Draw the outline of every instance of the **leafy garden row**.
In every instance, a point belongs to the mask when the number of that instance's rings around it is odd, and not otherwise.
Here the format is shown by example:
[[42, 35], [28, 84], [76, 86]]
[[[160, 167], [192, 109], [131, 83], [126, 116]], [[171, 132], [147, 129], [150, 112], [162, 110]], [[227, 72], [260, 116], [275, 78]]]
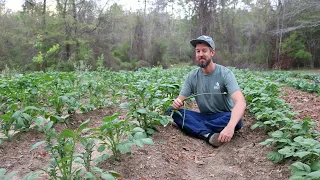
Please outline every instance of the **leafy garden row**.
[[[37, 73], [9, 78], [1, 78], [0, 83], [0, 94], [2, 98], [0, 109], [1, 131], [5, 134], [3, 138], [10, 138], [9, 130], [26, 131], [34, 124], [38, 130], [45, 132], [46, 140], [33, 145], [32, 149], [46, 143], [46, 150], [50, 151], [53, 156], [49, 170], [44, 171], [54, 179], [65, 178], [82, 179], [93, 179], [98, 178], [111, 179], [118, 176], [117, 172], [110, 171], [106, 172], [96, 166], [90, 167], [92, 149], [96, 146], [95, 139], [100, 139], [103, 143], [99, 145], [98, 149], [103, 155], [97, 159], [97, 163], [111, 156], [103, 151], [107, 148], [112, 151], [112, 157], [118, 160], [121, 152], [129, 152], [132, 144], [142, 146], [146, 144], [152, 144], [152, 140], [148, 138], [147, 134], [153, 134], [153, 128], [158, 124], [166, 125], [171, 119], [167, 116], [163, 115], [173, 100], [178, 94], [183, 78], [193, 67], [187, 68], [164, 70], [162, 68], [144, 69], [134, 72], [113, 72], [109, 71], [73, 73]], [[278, 98], [279, 90], [278, 84], [262, 78], [253, 78], [253, 72], [244, 70], [234, 70], [248, 102], [248, 108], [256, 117], [258, 121], [252, 128], [262, 127], [269, 132], [270, 138], [261, 144], [274, 145], [278, 150], [269, 153], [268, 158], [277, 163], [286, 159], [297, 161], [290, 166], [292, 170], [292, 179], [308, 179], [319, 178], [320, 166], [319, 160], [320, 148], [319, 142], [314, 139], [318, 137], [318, 132], [311, 130], [315, 123], [307, 118], [303, 120], [292, 120], [294, 113], [290, 111], [290, 106]], [[86, 112], [104, 106], [112, 106], [126, 108], [126, 121], [118, 121], [117, 114], [105, 118], [103, 123], [98, 129], [86, 128], [88, 122], [84, 122], [76, 132], [68, 128], [59, 134], [53, 130], [54, 123], [63, 122], [67, 123], [67, 119], [60, 117], [66, 114], [72, 114], [78, 111]], [[80, 143], [84, 146], [85, 152], [75, 155], [73, 150], [75, 143]], [[82, 164], [84, 168], [73, 170], [72, 165], [73, 161]], [[36, 172], [30, 174], [25, 177], [31, 179], [40, 174]], [[136, 125], [132, 125], [131, 121], [136, 121]], [[83, 133], [89, 136], [79, 136]]]
[[[161, 67], [152, 69], [141, 69], [135, 72], [123, 72], [117, 73], [108, 71], [75, 73], [40, 73], [1, 79], [0, 87], [3, 99], [0, 120], [4, 139], [10, 138], [9, 131], [28, 131], [32, 126], [45, 133], [45, 140], [35, 144], [31, 149], [32, 150], [45, 143], [45, 150], [50, 152], [52, 158], [48, 168], [42, 170], [53, 179], [113, 179], [120, 175], [113, 171], [105, 171], [96, 166], [90, 166], [111, 157], [116, 160], [120, 160], [121, 153], [129, 153], [132, 145], [141, 146], [154, 143], [148, 136], [154, 132], [153, 128], [158, 124], [167, 125], [171, 118], [163, 114], [171, 104], [171, 99], [178, 93], [183, 77], [191, 68], [180, 69], [177, 77], [175, 69], [164, 71]], [[86, 128], [89, 122], [84, 122], [78, 130], [66, 129], [57, 134], [53, 128], [55, 123], [62, 122], [68, 123], [67, 119], [60, 116], [66, 114], [72, 114], [79, 110], [83, 112], [104, 106], [118, 106], [126, 109], [126, 120], [117, 120], [119, 113], [105, 118], [101, 126], [97, 128]], [[23, 179], [36, 179], [42, 171], [38, 171], [27, 174]], [[18, 172], [11, 172], [5, 176], [5, 169], [0, 169], [0, 178], [10, 178]], [[75, 147], [76, 143], [81, 143], [85, 151], [80, 154], [75, 154]], [[91, 159], [93, 150], [95, 146], [102, 155], [95, 160]], [[74, 168], [74, 163], [82, 164], [82, 168]], [[112, 154], [106, 153], [106, 149], [111, 150]], [[101, 143], [96, 143], [97, 139]]]
[[[272, 79], [270, 80], [275, 80], [280, 82], [285, 83], [299, 90], [300, 90], [313, 93], [318, 93], [320, 96], [320, 76], [316, 75], [307, 74], [303, 74], [301, 75], [297, 73], [283, 72], [264, 72], [263, 74], [262, 72], [262, 77]], [[310, 79], [313, 81], [311, 82], [305, 79]], [[297, 78], [299, 79], [293, 79], [293, 77]], [[254, 72], [257, 74], [259, 72]], [[260, 75], [261, 75], [260, 71], [259, 74]]]
[[267, 158], [277, 163], [286, 160], [295, 161], [289, 168], [292, 170], [292, 175], [290, 179], [294, 180], [301, 179], [320, 179], [320, 142], [316, 140], [319, 136], [319, 132], [313, 130], [316, 124], [316, 123], [309, 118], [306, 118], [302, 120], [293, 120], [294, 114], [291, 110], [291, 107], [279, 98], [280, 88], [278, 84], [266, 79], [254, 77], [251, 71], [243, 70], [234, 70], [240, 85], [245, 95], [248, 104], [248, 108], [251, 113], [254, 114], [258, 122], [252, 126], [252, 130], [259, 127], [263, 128], [267, 131], [270, 137], [260, 144], [273, 146], [277, 149], [269, 153]]

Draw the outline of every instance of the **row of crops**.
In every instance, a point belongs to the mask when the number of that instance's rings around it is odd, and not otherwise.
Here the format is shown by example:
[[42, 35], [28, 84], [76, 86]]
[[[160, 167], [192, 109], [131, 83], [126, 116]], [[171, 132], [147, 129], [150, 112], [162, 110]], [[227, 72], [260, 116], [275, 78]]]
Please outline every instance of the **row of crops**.
[[[28, 131], [33, 128], [44, 133], [46, 139], [35, 144], [31, 149], [38, 148], [41, 144], [46, 144], [45, 149], [53, 155], [48, 169], [44, 171], [53, 179], [113, 179], [119, 176], [116, 172], [103, 170], [93, 165], [91, 156], [94, 147], [98, 145], [98, 151], [103, 154], [96, 160], [96, 164], [108, 158], [120, 160], [120, 154], [129, 152], [132, 145], [142, 146], [153, 143], [150, 135], [154, 134], [154, 127], [158, 125], [166, 125], [171, 119], [165, 112], [179, 93], [181, 85], [185, 76], [193, 67], [183, 67], [185, 68], [163, 70], [162, 68], [143, 69], [133, 72], [120, 72], [102, 71], [98, 72], [42, 73], [34, 73], [26, 75], [17, 75], [13, 77], [2, 77], [0, 81], [0, 141], [5, 141], [11, 138], [15, 132]], [[314, 139], [319, 137], [318, 133], [312, 129], [316, 123], [307, 117], [303, 120], [293, 120], [294, 112], [290, 111], [290, 106], [278, 97], [280, 86], [269, 79], [263, 78], [257, 78], [257, 72], [233, 69], [248, 103], [248, 108], [258, 121], [251, 128], [264, 128], [271, 137], [261, 144], [274, 146], [275, 150], [268, 154], [268, 158], [276, 163], [288, 160], [293, 162], [291, 166], [292, 172], [292, 179], [309, 179], [320, 178], [320, 143]], [[68, 123], [68, 116], [77, 113], [83, 113], [106, 106], [114, 107], [119, 110], [125, 108], [126, 120], [118, 120], [119, 113], [104, 118], [102, 124], [97, 128], [88, 128], [89, 121], [82, 123], [77, 130], [66, 129], [59, 133], [55, 132], [54, 127], [56, 123]], [[75, 143], [81, 143], [84, 148], [84, 152], [75, 155]], [[27, 175], [25, 179], [35, 179], [41, 172], [37, 171]], [[83, 166], [74, 170], [74, 162]], [[5, 174], [5, 169], [0, 169], [0, 177]], [[95, 145], [95, 139], [99, 139], [102, 144]], [[18, 172], [13, 172], [6, 175], [8, 178]], [[111, 150], [112, 154], [107, 153], [106, 149]], [[291, 77], [291, 75], [283, 74], [283, 76]]]
[[316, 74], [303, 74], [292, 72], [285, 72], [281, 71], [267, 72], [262, 73], [257, 71], [252, 73], [256, 74], [255, 75], [259, 76], [273, 80], [275, 80], [282, 83], [285, 83], [299, 90], [312, 93], [316, 93], [320, 96], [320, 76]]
[[290, 105], [286, 104], [283, 100], [279, 98], [280, 88], [279, 84], [266, 79], [253, 76], [251, 71], [243, 70], [234, 70], [247, 101], [249, 111], [254, 114], [257, 121], [252, 127], [252, 129], [258, 128], [262, 128], [266, 130], [270, 137], [260, 144], [267, 145], [271, 145], [275, 147], [275, 150], [271, 152], [267, 155], [270, 160], [276, 163], [282, 162], [286, 160], [294, 162], [289, 167], [292, 171], [292, 176], [290, 179], [320, 179], [320, 142], [315, 139], [319, 139], [319, 132], [313, 130], [317, 123], [307, 117], [302, 120], [293, 120], [294, 112], [291, 111]]
[[[25, 132], [33, 128], [45, 133], [45, 140], [37, 143], [30, 149], [32, 150], [46, 144], [45, 150], [50, 151], [53, 157], [48, 168], [45, 172], [52, 179], [113, 179], [119, 175], [112, 171], [105, 171], [90, 164], [96, 164], [108, 158], [120, 160], [120, 153], [129, 153], [132, 145], [142, 146], [153, 143], [149, 136], [154, 133], [154, 127], [158, 125], [167, 125], [171, 118], [164, 113], [172, 103], [172, 99], [178, 94], [184, 76], [191, 68], [180, 69], [178, 75], [175, 69], [165, 71], [161, 68], [147, 69], [141, 69], [135, 72], [113, 72], [109, 71], [93, 72], [47, 73], [36, 73], [25, 75], [17, 75], [13, 77], [2, 77], [0, 81], [0, 95], [1, 99], [0, 114], [0, 132], [2, 141], [8, 140], [17, 132]], [[111, 116], [104, 118], [102, 124], [97, 128], [88, 128], [89, 121], [83, 122], [77, 130], [67, 129], [58, 134], [53, 128], [56, 123], [64, 123], [69, 125], [68, 116], [77, 113], [84, 113], [100, 107], [113, 107], [119, 111]], [[98, 151], [103, 154], [92, 163], [92, 154], [94, 146], [98, 146]], [[79, 154], [75, 154], [75, 145], [81, 143], [85, 151]], [[24, 179], [35, 179], [41, 172], [36, 171], [27, 175]], [[119, 112], [122, 107], [126, 113], [126, 120], [118, 120]], [[80, 164], [84, 167], [74, 170], [73, 163]], [[0, 169], [0, 177], [5, 174], [5, 169]], [[6, 175], [8, 177], [15, 175], [15, 171]], [[103, 143], [95, 144], [96, 139]], [[110, 149], [112, 154], [108, 153]]]

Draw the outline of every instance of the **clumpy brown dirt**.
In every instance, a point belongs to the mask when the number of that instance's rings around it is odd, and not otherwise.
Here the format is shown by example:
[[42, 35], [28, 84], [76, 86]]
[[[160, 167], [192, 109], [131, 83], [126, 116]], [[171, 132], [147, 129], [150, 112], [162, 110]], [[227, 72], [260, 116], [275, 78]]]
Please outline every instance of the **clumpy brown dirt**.
[[[121, 174], [123, 180], [162, 180], [167, 179], [178, 180], [185, 179], [183, 180], [230, 179], [261, 179], [265, 180], [284, 179], [288, 179], [290, 173], [288, 167], [289, 164], [274, 164], [266, 158], [266, 154], [272, 149], [258, 144], [267, 138], [266, 133], [260, 130], [251, 131], [250, 126], [256, 121], [247, 113], [244, 118], [244, 127], [236, 134], [231, 142], [223, 145], [218, 148], [214, 148], [203, 141], [183, 134], [174, 124], [170, 124], [166, 127], [158, 127], [158, 132], [153, 137], [155, 145], [149, 145], [142, 148], [133, 146], [131, 155], [122, 155], [122, 162], [116, 163], [108, 159], [98, 165], [105, 170], [114, 170]], [[30, 147], [35, 143], [42, 140], [43, 134], [33, 130], [29, 132], [16, 134], [14, 138], [0, 145], [0, 168], [6, 168], [8, 172], [15, 171], [20, 171], [13, 179], [22, 179], [24, 175], [31, 171], [34, 171], [44, 167], [48, 164], [49, 154], [40, 148], [30, 152]], [[105, 116], [113, 114], [116, 110], [108, 108], [104, 108], [84, 114], [77, 114], [72, 116], [70, 120], [73, 124], [71, 127], [76, 128], [81, 123], [88, 119], [91, 120], [90, 126], [97, 126], [101, 123], [101, 119]], [[60, 124], [55, 127], [59, 132], [66, 126], [62, 124]], [[39, 179], [49, 179], [46, 175], [42, 174]]]
[[[36, 171], [41, 168], [45, 168], [48, 163], [50, 156], [47, 151], [45, 151], [41, 148], [42, 146], [30, 152], [32, 145], [38, 142], [43, 140], [44, 136], [42, 132], [38, 132], [34, 129], [30, 129], [32, 130], [28, 132], [20, 132], [14, 135], [14, 137], [0, 145], [0, 168], [5, 168], [8, 172], [15, 171], [19, 171], [19, 173], [11, 179], [18, 180], [23, 179], [23, 176], [32, 171]], [[115, 111], [111, 108], [105, 108], [92, 111], [86, 114], [77, 114], [73, 115], [70, 119], [70, 125], [69, 123], [68, 128], [76, 129], [80, 124], [90, 118], [90, 126], [94, 127], [98, 126], [103, 118], [108, 115], [113, 115], [111, 114]], [[64, 124], [58, 124], [54, 127], [57, 132], [60, 132], [64, 129], [68, 127]], [[39, 179], [49, 179], [46, 175], [42, 174]]]
[[282, 92], [281, 98], [285, 100], [285, 102], [289, 104], [293, 107], [293, 111], [298, 113], [295, 117], [295, 119], [302, 119], [306, 117], [310, 117], [313, 120], [317, 122], [317, 129], [320, 130], [320, 98], [317, 94], [311, 93], [303, 92], [291, 87], [286, 87], [282, 89], [283, 93]]
[[257, 144], [268, 138], [263, 131], [254, 131], [250, 130], [250, 126], [254, 121], [252, 117], [246, 114], [244, 121], [244, 127], [236, 134], [231, 142], [223, 145], [218, 148], [214, 148], [203, 141], [185, 135], [174, 125], [170, 125], [166, 127], [160, 127], [158, 133], [154, 137], [155, 145], [150, 145], [143, 148], [134, 148], [132, 155], [123, 157], [123, 161], [117, 167], [107, 162], [100, 166], [106, 169], [113, 169], [118, 172], [126, 179], [142, 180], [147, 179], [191, 180], [222, 179], [237, 179], [241, 180], [250, 179], [288, 179], [289, 175], [289, 171], [286, 164], [274, 164], [266, 158], [266, 154], [272, 149]]
[[[218, 148], [214, 148], [203, 141], [186, 135], [179, 130], [173, 123], [165, 127], [158, 127], [158, 131], [153, 137], [155, 145], [148, 145], [142, 148], [133, 146], [131, 155], [122, 154], [122, 162], [115, 162], [109, 159], [97, 165], [106, 170], [114, 170], [121, 174], [123, 180], [189, 180], [234, 179], [238, 180], [255, 179], [259, 180], [288, 179], [291, 173], [288, 168], [289, 162], [282, 164], [274, 164], [266, 158], [267, 153], [273, 149], [258, 144], [268, 138], [265, 132], [261, 130], [251, 130], [250, 126], [254, 124], [255, 120], [250, 114], [246, 113], [244, 119], [244, 125], [242, 129], [236, 133], [232, 141], [223, 145]], [[37, 170], [46, 166], [50, 155], [45, 151], [40, 148], [30, 152], [30, 147], [35, 143], [42, 140], [44, 134], [38, 133], [35, 129], [29, 132], [16, 134], [11, 140], [0, 145], [0, 168], [5, 168], [10, 172], [15, 170], [20, 172], [13, 179], [20, 179], [29, 172]], [[283, 89], [282, 98], [293, 107], [293, 111], [299, 112], [295, 119], [302, 119], [305, 117], [310, 117], [319, 123], [320, 119], [320, 99], [317, 95], [299, 91], [293, 88], [287, 87]], [[113, 114], [116, 110], [111, 108], [104, 108], [84, 114], [76, 114], [71, 117], [69, 127], [75, 129], [85, 120], [90, 119], [90, 127], [97, 127], [105, 116]], [[59, 123], [55, 128], [59, 132], [67, 126]], [[48, 179], [47, 175], [41, 175], [39, 179]], [[122, 114], [119, 119], [124, 119]], [[196, 109], [191, 104], [191, 108]]]

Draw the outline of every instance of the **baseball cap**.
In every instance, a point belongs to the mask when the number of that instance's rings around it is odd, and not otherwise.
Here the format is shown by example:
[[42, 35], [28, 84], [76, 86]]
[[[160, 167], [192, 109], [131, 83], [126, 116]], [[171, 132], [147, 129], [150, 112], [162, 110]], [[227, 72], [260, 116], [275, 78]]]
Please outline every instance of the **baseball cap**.
[[191, 40], [190, 42], [195, 48], [197, 44], [200, 43], [204, 43], [206, 44], [214, 50], [215, 50], [215, 44], [212, 38], [208, 36], [203, 35], [201, 36], [196, 39]]

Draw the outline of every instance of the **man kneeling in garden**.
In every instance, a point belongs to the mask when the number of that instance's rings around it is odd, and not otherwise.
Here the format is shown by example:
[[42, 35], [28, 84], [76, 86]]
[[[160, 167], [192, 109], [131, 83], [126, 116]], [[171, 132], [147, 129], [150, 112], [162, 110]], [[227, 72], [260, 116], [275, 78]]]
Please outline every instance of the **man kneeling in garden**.
[[[177, 99], [174, 100], [172, 107], [175, 110], [179, 110], [180, 114], [175, 112], [172, 117], [179, 128], [188, 134], [205, 140], [216, 148], [225, 142], [229, 142], [233, 136], [235, 131], [240, 129], [242, 125], [242, 119], [246, 106], [246, 102], [233, 73], [227, 68], [212, 61], [212, 58], [215, 54], [215, 44], [211, 37], [205, 36], [200, 36], [199, 38], [189, 41], [195, 48], [197, 62], [200, 68], [191, 71], [186, 78], [183, 86]], [[193, 111], [182, 109], [183, 105], [183, 100], [193, 94], [195, 97], [200, 113]]]

